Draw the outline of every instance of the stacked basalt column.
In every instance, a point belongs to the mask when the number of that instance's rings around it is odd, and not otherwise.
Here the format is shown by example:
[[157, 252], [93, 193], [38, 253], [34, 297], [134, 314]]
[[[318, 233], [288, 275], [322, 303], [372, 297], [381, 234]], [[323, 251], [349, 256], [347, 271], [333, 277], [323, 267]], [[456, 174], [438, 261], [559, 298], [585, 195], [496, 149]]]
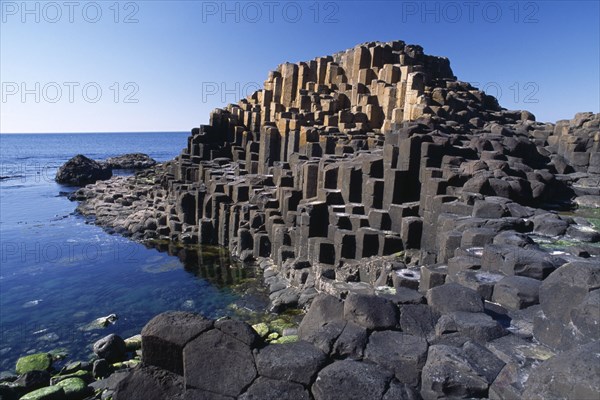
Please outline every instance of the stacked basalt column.
[[[443, 166], [452, 162], [452, 157], [474, 157], [473, 151], [461, 148], [427, 127], [406, 123], [424, 116], [435, 117], [440, 115], [463, 120], [498, 111], [497, 102], [468, 85], [455, 80], [447, 59], [424, 55], [422, 48], [398, 41], [389, 43], [368, 43], [334, 55], [296, 64], [286, 63], [270, 73], [264, 87], [236, 104], [212, 112], [210, 124], [193, 130], [187, 146], [173, 165], [167, 186], [178, 203], [173, 218], [189, 224], [195, 219], [199, 243], [226, 245], [239, 256], [270, 256], [280, 265], [292, 258], [300, 266], [320, 265], [332, 269], [344, 260], [396, 253], [404, 249], [421, 247], [423, 229], [433, 229], [450, 176], [445, 176]], [[424, 243], [426, 249], [435, 250], [435, 244]]]

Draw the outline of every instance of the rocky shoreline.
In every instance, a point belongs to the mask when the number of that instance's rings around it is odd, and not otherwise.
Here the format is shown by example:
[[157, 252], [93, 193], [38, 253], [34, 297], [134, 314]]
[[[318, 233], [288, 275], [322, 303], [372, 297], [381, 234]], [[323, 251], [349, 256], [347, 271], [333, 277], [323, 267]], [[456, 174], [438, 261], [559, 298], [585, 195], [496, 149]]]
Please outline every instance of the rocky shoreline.
[[115, 399], [382, 399], [489, 398], [493, 399], [598, 398], [600, 383], [600, 114], [579, 113], [571, 120], [540, 124], [530, 112], [502, 110], [496, 99], [454, 77], [448, 59], [423, 54], [423, 48], [397, 41], [366, 43], [340, 53], [297, 64], [286, 63], [270, 73], [263, 90], [211, 114], [211, 124], [193, 129], [186, 147], [176, 159], [126, 177], [115, 177], [78, 189], [69, 198], [79, 201], [78, 211], [111, 231], [138, 240], [221, 245], [244, 261], [257, 260], [264, 272], [273, 312], [298, 307], [307, 309], [295, 343], [267, 344], [246, 324], [230, 320], [214, 321], [186, 313], [160, 314], [142, 332], [142, 365], [112, 381]]

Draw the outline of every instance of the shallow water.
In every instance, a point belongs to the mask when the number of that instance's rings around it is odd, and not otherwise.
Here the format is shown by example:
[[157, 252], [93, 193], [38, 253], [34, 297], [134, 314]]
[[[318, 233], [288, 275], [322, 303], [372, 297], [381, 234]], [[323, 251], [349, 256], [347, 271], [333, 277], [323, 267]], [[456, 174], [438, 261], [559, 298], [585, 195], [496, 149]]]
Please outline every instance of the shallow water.
[[[145, 152], [159, 161], [165, 161], [177, 155], [185, 143], [187, 133], [149, 134], [132, 134], [54, 135], [0, 135], [2, 173], [10, 178], [0, 180], [0, 370], [13, 370], [18, 355], [64, 347], [69, 354], [69, 360], [88, 359], [91, 353], [90, 343], [111, 332], [125, 337], [139, 333], [144, 324], [157, 313], [168, 310], [190, 310], [212, 317], [235, 314], [241, 309], [261, 311], [266, 307], [263, 292], [253, 286], [254, 269], [240, 265], [222, 248], [179, 248], [167, 245], [157, 245], [151, 248], [119, 236], [112, 236], [75, 213], [76, 204], [64, 196], [75, 188], [57, 184], [52, 180], [59, 166], [78, 152], [99, 160], [128, 152]], [[95, 319], [113, 313], [119, 315], [116, 323], [104, 329], [87, 331], [82, 328]]]

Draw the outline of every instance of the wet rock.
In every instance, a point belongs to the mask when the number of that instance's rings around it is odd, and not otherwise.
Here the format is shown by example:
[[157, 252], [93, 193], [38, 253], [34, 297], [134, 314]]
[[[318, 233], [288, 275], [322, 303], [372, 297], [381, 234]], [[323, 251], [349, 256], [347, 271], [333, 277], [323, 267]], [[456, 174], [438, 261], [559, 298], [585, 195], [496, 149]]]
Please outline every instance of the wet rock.
[[269, 327], [266, 323], [262, 322], [264, 323], [260, 323], [252, 325], [252, 327], [261, 338], [265, 338], [269, 333]]
[[99, 180], [105, 180], [111, 178], [112, 174], [111, 168], [88, 158], [82, 155], [77, 155], [68, 161], [58, 169], [55, 179], [58, 183], [62, 183], [77, 186], [81, 186], [95, 182]]
[[428, 345], [426, 340], [422, 338], [400, 332], [388, 331], [374, 332], [370, 335], [369, 342], [365, 351], [365, 360], [373, 362], [388, 370], [393, 372], [396, 378], [401, 383], [416, 387], [419, 382], [420, 373], [426, 360]]
[[60, 381], [55, 385], [62, 388], [65, 394], [65, 398], [68, 400], [79, 400], [90, 394], [90, 390], [87, 386], [86, 382], [80, 378], [73, 377], [75, 378], [70, 378]]
[[295, 343], [268, 346], [261, 350], [255, 358], [258, 372], [260, 376], [285, 381], [299, 383], [305, 385], [310, 384], [318, 371], [326, 363], [326, 355], [320, 350], [308, 342], [300, 341]]
[[114, 334], [110, 334], [94, 343], [93, 348], [94, 353], [100, 358], [106, 359], [110, 363], [114, 363], [123, 359], [127, 350], [125, 342], [121, 337]]
[[50, 374], [48, 371], [35, 370], [29, 371], [20, 376], [17, 380], [14, 381], [14, 385], [24, 389], [27, 392], [35, 390], [50, 385]]
[[31, 371], [46, 371], [50, 369], [52, 365], [52, 356], [47, 353], [38, 353], [18, 358], [16, 365], [16, 370], [17, 374], [21, 375]]
[[109, 168], [114, 169], [127, 169], [131, 170], [136, 169], [144, 169], [152, 167], [156, 165], [156, 161], [146, 154], [140, 153], [131, 153], [109, 158], [104, 162]]
[[98, 359], [100, 360], [95, 360], [93, 364], [92, 373], [94, 378], [99, 379], [105, 378], [109, 376], [113, 370], [112, 367], [108, 361], [104, 359]]
[[391, 381], [393, 374], [382, 369], [374, 365], [362, 362], [347, 360], [342, 361], [337, 361], [321, 370], [311, 390], [315, 400], [351, 400], [380, 399], [384, 394], [390, 381]]
[[85, 331], [90, 331], [94, 330], [103, 329], [113, 324], [117, 321], [118, 317], [116, 314], [110, 314], [110, 315], [103, 317], [98, 318], [88, 324], [84, 326], [79, 328], [80, 330]]
[[48, 386], [28, 393], [20, 398], [20, 400], [65, 400], [65, 394], [62, 387], [55, 386]]

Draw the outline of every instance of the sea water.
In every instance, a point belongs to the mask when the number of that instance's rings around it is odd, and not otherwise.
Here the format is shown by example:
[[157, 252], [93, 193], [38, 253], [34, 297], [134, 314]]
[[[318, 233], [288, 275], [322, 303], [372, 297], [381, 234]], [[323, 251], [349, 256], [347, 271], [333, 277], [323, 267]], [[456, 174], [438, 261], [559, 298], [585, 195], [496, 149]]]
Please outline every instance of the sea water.
[[[110, 235], [74, 211], [78, 203], [68, 201], [66, 194], [76, 189], [53, 181], [58, 167], [78, 153], [97, 160], [132, 152], [146, 153], [158, 161], [166, 161], [176, 156], [186, 144], [187, 133], [179, 132], [158, 133], [44, 134], [0, 135], [0, 292], [0, 372], [13, 370], [17, 358], [27, 353], [58, 350], [68, 353], [68, 360], [88, 360], [91, 355], [91, 343], [112, 332], [124, 337], [139, 333], [144, 324], [156, 314], [168, 310], [187, 310], [201, 313], [212, 318], [231, 314], [248, 300], [232, 287], [252, 277], [252, 271], [241, 266], [222, 248], [187, 249], [165, 245], [161, 251], [116, 235]], [[88, 324], [93, 320], [114, 313], [119, 317], [116, 323], [100, 330], [90, 330]], [[266, 306], [254, 298], [254, 305]]]

